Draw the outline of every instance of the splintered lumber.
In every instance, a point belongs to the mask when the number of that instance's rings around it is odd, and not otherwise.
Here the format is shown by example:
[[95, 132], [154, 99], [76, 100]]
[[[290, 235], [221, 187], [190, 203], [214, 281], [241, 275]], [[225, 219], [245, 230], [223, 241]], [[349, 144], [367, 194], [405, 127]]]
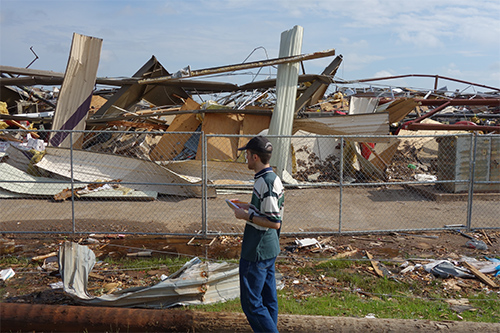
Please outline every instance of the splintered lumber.
[[[15, 120], [9, 120], [9, 122], [13, 125], [17, 126], [17, 127], [22, 129], [24, 130], [28, 130], [30, 129], [26, 127], [17, 121]], [[37, 133], [32, 131], [31, 133], [30, 131], [31, 136], [32, 136], [37, 139], [41, 138], [40, 137]]]
[[373, 256], [367, 251], [366, 250], [366, 254], [370, 261], [374, 269], [378, 276], [383, 277], [384, 277], [384, 275], [382, 271], [379, 267], [378, 265], [378, 261], [373, 260]]
[[471, 271], [478, 279], [492, 288], [499, 288], [499, 286], [492, 280], [484, 274], [478, 270], [476, 268], [466, 261], [463, 262], [463, 263], [465, 267]]
[[[315, 80], [312, 85], [308, 87], [296, 102], [295, 107], [296, 116], [300, 109], [307, 105], [315, 104], [319, 98], [318, 97], [324, 93], [326, 89], [329, 85], [329, 83], [325, 83], [318, 80]], [[322, 73], [322, 75], [335, 75], [335, 74], [343, 59], [341, 55], [335, 58], [330, 64]]]

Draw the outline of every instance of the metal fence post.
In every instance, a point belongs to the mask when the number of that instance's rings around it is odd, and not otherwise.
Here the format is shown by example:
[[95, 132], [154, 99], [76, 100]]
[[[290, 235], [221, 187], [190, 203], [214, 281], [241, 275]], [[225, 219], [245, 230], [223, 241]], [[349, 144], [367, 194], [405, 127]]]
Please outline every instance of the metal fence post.
[[342, 216], [343, 196], [343, 175], [344, 167], [343, 169], [344, 161], [344, 137], [341, 137], [340, 144], [340, 162], [339, 183], [339, 233], [343, 232], [342, 231]]
[[72, 193], [71, 197], [72, 209], [71, 208], [72, 214], [72, 233], [74, 234], [76, 233], [76, 229], [75, 208], [75, 202], [74, 181], [74, 174], [73, 153], [73, 131], [70, 131], [69, 135], [70, 147], [70, 160], [71, 180], [71, 193]]
[[472, 134], [473, 142], [471, 141], [470, 159], [469, 168], [470, 172], [469, 177], [468, 202], [467, 207], [467, 212], [466, 231], [470, 231], [471, 229], [472, 209], [473, 199], [474, 186], [475, 176], [475, 171], [477, 148], [477, 137], [476, 132]]
[[208, 229], [207, 222], [207, 197], [208, 193], [207, 188], [207, 139], [205, 134], [202, 130], [201, 135], [202, 147], [202, 168], [201, 172], [202, 176], [202, 234], [204, 238], [206, 238]]

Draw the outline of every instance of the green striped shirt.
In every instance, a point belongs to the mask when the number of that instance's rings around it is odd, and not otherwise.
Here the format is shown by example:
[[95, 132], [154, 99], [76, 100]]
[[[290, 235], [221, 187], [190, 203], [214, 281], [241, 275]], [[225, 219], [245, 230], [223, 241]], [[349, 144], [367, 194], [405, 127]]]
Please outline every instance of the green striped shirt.
[[[284, 201], [284, 189], [281, 180], [273, 171], [271, 166], [258, 172], [254, 177], [255, 180], [252, 197], [250, 204], [249, 213], [253, 212], [255, 216], [265, 217], [272, 222], [281, 223]], [[261, 227], [248, 221], [244, 233], [241, 254], [242, 258], [252, 262], [270, 259], [275, 257], [280, 253], [279, 239], [280, 229], [272, 229]]]

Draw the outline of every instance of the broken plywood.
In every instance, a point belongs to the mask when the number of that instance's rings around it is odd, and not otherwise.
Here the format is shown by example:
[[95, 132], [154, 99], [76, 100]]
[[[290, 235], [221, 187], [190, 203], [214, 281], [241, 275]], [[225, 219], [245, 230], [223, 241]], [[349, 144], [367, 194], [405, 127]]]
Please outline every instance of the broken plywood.
[[[153, 161], [165, 161], [172, 160], [181, 153], [184, 148], [184, 146], [191, 136], [191, 134], [165, 134], [151, 153], [150, 156]], [[196, 114], [178, 114], [167, 129], [167, 132], [195, 132], [201, 123], [201, 122]], [[181, 108], [180, 111], [189, 110], [196, 110], [200, 109], [200, 105], [189, 97]]]
[[377, 108], [375, 112], [389, 112], [389, 121], [392, 125], [392, 123], [396, 123], [402, 120], [420, 104], [412, 98], [405, 98], [399, 99], [381, 105]]

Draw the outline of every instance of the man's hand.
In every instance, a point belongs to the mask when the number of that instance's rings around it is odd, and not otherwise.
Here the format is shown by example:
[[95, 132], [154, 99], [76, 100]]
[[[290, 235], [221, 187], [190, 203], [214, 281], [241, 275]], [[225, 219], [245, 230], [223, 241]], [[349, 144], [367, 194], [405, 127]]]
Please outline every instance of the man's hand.
[[248, 220], [249, 216], [249, 214], [245, 209], [241, 208], [235, 208], [234, 211], [235, 217], [238, 219]]
[[[254, 215], [253, 219], [253, 223], [258, 225], [262, 227], [274, 229], [279, 229], [281, 225], [281, 223], [272, 222], [265, 217]], [[248, 221], [250, 217], [250, 215], [247, 211], [243, 209], [236, 208], [235, 207], [234, 212], [236, 218]]]

